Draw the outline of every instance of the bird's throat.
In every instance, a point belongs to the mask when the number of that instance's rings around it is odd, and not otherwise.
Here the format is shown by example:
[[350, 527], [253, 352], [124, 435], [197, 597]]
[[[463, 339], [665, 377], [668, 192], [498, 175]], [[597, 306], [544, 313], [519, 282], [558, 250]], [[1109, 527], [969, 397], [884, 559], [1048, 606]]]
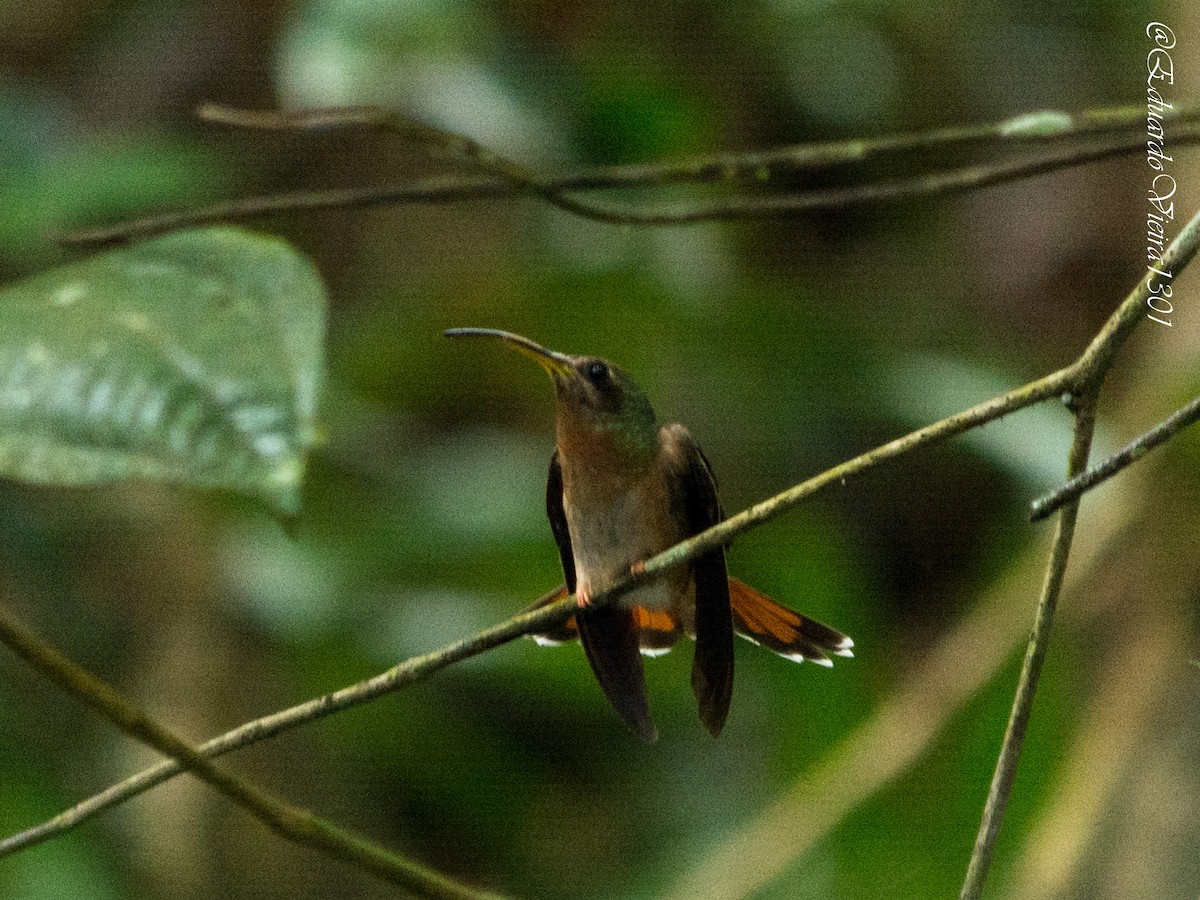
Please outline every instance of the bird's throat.
[[620, 427], [596, 428], [592, 422], [580, 422], [572, 417], [560, 415], [557, 420], [556, 440], [566, 493], [573, 496], [576, 502], [591, 500], [602, 502], [607, 497], [625, 493], [632, 484], [642, 479], [653, 466], [657, 456], [657, 440], [649, 441]]

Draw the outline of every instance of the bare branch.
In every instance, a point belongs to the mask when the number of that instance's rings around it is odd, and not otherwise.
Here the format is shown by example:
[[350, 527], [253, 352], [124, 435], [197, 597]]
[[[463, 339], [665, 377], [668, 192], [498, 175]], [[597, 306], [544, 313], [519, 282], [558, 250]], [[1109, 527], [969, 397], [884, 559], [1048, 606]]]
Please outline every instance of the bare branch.
[[[849, 479], [896, 457], [946, 439], [1062, 393], [1072, 384], [1073, 372], [1069, 367], [878, 447], [795, 486], [646, 561], [644, 572], [591, 599], [595, 605], [605, 604], [673, 566], [689, 562], [772, 519], [834, 484], [844, 485]], [[377, 698], [426, 677], [443, 668], [529, 633], [548, 630], [573, 615], [577, 606], [571, 598], [511, 618], [480, 633], [436, 651], [410, 659], [377, 676], [307, 702], [245, 724], [198, 747], [200, 753], [215, 756], [259, 742], [287, 730]], [[120, 803], [181, 773], [186, 767], [168, 759], [68, 809], [52, 819], [0, 841], [0, 858], [69, 830], [102, 810]]]
[[[1065, 573], [1078, 513], [1079, 495], [1064, 502], [1057, 525], [1045, 579], [1009, 719], [959, 900], [977, 900], [981, 896], [1015, 779], [1017, 767], [1051, 633], [1055, 609]], [[1142, 278], [1073, 366], [1078, 378], [1073, 391], [1073, 409], [1076, 421], [1073, 442], [1068, 461], [1068, 477], [1074, 477], [1086, 468], [1095, 424], [1096, 409], [1101, 388], [1119, 350], [1138, 323], [1145, 317], [1146, 301], [1150, 294], [1149, 279]], [[1154, 267], [1177, 276], [1194, 257], [1200, 244], [1200, 211], [1181, 230]]]
[[470, 137], [439, 129], [410, 118], [371, 107], [362, 107], [311, 112], [265, 111], [246, 111], [209, 104], [200, 108], [201, 117], [248, 127], [275, 130], [306, 130], [316, 127], [363, 128], [382, 131], [421, 144], [435, 153], [459, 160], [483, 173], [496, 177], [516, 192], [531, 194], [565, 211], [586, 218], [617, 224], [630, 224], [627, 214], [596, 204], [579, 200], [526, 167], [480, 144]]
[[[1059, 518], [1032, 631], [1027, 648], [1004, 737], [973, 852], [960, 896], [961, 900], [979, 900], [995, 850], [998, 835], [1012, 790], [1034, 700], [1048, 648], [1054, 617], [1066, 570], [1078, 513], [1078, 499], [1066, 505]], [[1089, 391], [1079, 399], [1075, 412], [1076, 422], [1068, 466], [1069, 474], [1075, 474], [1086, 466], [1094, 431], [1098, 388]]]
[[[268, 716], [247, 723], [199, 746], [199, 753], [213, 757], [260, 742], [287, 730], [377, 698], [435, 672], [451, 664], [508, 642], [540, 626], [541, 620], [564, 621], [569, 615], [549, 616], [550, 606], [535, 613], [522, 614], [483, 632], [433, 652], [410, 659], [372, 678]], [[74, 827], [102, 810], [125, 801], [183, 772], [186, 768], [174, 760], [165, 760], [71, 808], [53, 819], [0, 841], [0, 857], [43, 841]], [[569, 609], [569, 604], [563, 604], [557, 613]], [[542, 598], [547, 600], [555, 591]]]
[[1200, 397], [1197, 397], [1163, 421], [1146, 432], [1100, 464], [1089, 469], [1031, 504], [1030, 519], [1034, 522], [1044, 519], [1065, 504], [1102, 483], [1123, 469], [1140, 459], [1152, 449], [1167, 441], [1178, 432], [1200, 420]]
[[64, 657], [0, 608], [0, 640], [43, 675], [102, 714], [126, 734], [162, 752], [287, 839], [353, 865], [388, 882], [405, 887], [421, 896], [449, 900], [483, 900], [497, 896], [478, 892], [335, 825], [303, 809], [288, 804], [259, 787], [214, 765], [205, 755], [140, 710], [133, 707], [105, 683]]
[[[771, 218], [971, 190], [1145, 149], [1143, 133], [1131, 129], [1144, 126], [1144, 110], [1126, 107], [1095, 110], [1074, 115], [1053, 111], [1036, 112], [994, 123], [846, 141], [793, 145], [762, 151], [694, 156], [675, 161], [597, 168], [566, 177], [540, 176], [464, 137], [368, 106], [288, 112], [239, 110], [208, 104], [198, 111], [205, 120], [246, 128], [279, 131], [317, 131], [357, 129], [386, 131], [473, 166], [477, 172], [393, 184], [344, 189], [307, 191], [231, 201], [196, 210], [166, 213], [59, 237], [69, 244], [100, 244], [145, 237], [182, 227], [289, 212], [413, 203], [441, 203], [533, 195], [576, 215], [616, 224], [662, 226], [721, 220]], [[804, 189], [787, 186], [780, 193], [766, 194], [759, 191], [797, 173], [826, 171], [916, 151], [939, 151], [957, 147], [1013, 148], [1020, 154], [1014, 159], [960, 165], [907, 178], [885, 179], [836, 188]], [[574, 193], [641, 187], [661, 187], [680, 184], [730, 186], [743, 193], [713, 201], [618, 208], [580, 200]], [[1200, 142], [1200, 109], [1186, 108], [1168, 114], [1165, 119], [1178, 124], [1171, 137], [1179, 144]]]
[[[1115, 809], [1121, 795], [1139, 794], [1138, 779], [1150, 776], [1153, 766], [1147, 765], [1148, 744], [1158, 744], [1151, 735], [1162, 734], [1162, 715], [1180, 685], [1178, 663], [1191, 646], [1191, 630], [1186, 611], [1189, 604], [1153, 602], [1141, 606], [1114, 637], [1096, 674], [1097, 681], [1068, 747], [1061, 755], [1062, 764], [1054, 786], [1039, 801], [1038, 821], [1029, 829], [1011, 879], [1006, 879], [1004, 895], [1022, 900], [1049, 900], [1074, 894], [1082, 877], [1101, 881], [1103, 865], [1089, 853], [1099, 839], [1105, 812]], [[1160, 838], [1126, 807], [1120, 815], [1125, 842], [1140, 833], [1151, 846]], [[1161, 815], [1171, 802], [1147, 789], [1146, 796]], [[1162, 895], [1168, 891], [1145, 886], [1143, 896]], [[1141, 534], [1148, 534], [1162, 519], [1158, 516]], [[1148, 858], [1154, 851], [1144, 844], [1140, 851]], [[1088, 524], [1100, 525], [1096, 516]], [[1139, 849], [1125, 848], [1138, 856]]]
[[[998, 122], [969, 126], [954, 126], [870, 138], [791, 145], [759, 151], [694, 155], [677, 160], [598, 168], [586, 179], [577, 175], [570, 184], [570, 189], [659, 186], [678, 183], [759, 182], [773, 174], [821, 170], [840, 165], [859, 163], [891, 154], [921, 150], [943, 150], [962, 145], [1054, 145], [1075, 138], [1142, 128], [1145, 122], [1145, 107], [1125, 106], [1083, 111], [1077, 114], [1048, 110], [1022, 114]], [[202, 120], [249, 129], [276, 131], [385, 130], [440, 147], [453, 154], [476, 155], [478, 145], [468, 138], [428, 126], [416, 120], [372, 106], [362, 106], [288, 110], [247, 110], [208, 102], [196, 110]], [[1183, 107], [1163, 112], [1164, 124], [1200, 124], [1200, 107]]]

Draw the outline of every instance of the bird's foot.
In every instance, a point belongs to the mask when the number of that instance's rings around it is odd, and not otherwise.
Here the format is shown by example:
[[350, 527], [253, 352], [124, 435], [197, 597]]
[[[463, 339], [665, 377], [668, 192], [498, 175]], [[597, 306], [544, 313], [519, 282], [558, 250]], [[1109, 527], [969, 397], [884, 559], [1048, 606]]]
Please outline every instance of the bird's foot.
[[590, 608], [592, 604], [590, 586], [582, 583], [577, 586], [576, 595], [576, 601], [579, 609], [586, 609]]
[[639, 561], [630, 566], [630, 572], [633, 577], [638, 577], [644, 574], [645, 570], [645, 561]]

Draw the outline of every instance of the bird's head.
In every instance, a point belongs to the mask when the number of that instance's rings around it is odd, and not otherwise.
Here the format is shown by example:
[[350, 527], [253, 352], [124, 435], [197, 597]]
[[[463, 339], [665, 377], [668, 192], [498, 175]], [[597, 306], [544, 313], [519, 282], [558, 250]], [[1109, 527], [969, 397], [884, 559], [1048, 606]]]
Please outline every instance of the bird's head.
[[496, 339], [534, 360], [551, 375], [556, 391], [557, 423], [561, 450], [564, 440], [614, 439], [631, 452], [651, 452], [656, 445], [658, 428], [655, 415], [647, 397], [635, 381], [621, 368], [599, 357], [582, 355], [569, 355], [550, 350], [520, 335], [494, 329], [458, 328], [445, 331], [447, 337], [479, 337]]

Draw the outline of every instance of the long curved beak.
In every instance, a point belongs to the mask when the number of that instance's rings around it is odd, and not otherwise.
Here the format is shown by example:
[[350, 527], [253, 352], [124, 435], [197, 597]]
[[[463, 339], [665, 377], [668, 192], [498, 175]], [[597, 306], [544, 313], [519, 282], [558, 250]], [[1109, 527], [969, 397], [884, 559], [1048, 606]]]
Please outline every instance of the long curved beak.
[[477, 328], [455, 328], [444, 331], [445, 337], [480, 337], [497, 339], [505, 342], [523, 354], [531, 358], [553, 376], [567, 376], [574, 372], [571, 359], [567, 355], [550, 350], [522, 336], [501, 330]]

